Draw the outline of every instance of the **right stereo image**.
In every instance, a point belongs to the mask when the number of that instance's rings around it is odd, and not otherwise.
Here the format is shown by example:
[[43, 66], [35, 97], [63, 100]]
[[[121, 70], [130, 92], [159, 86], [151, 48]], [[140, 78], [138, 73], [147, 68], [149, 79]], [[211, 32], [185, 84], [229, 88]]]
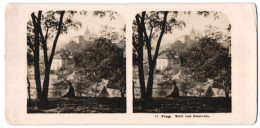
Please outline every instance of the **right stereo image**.
[[143, 11], [135, 15], [133, 22], [132, 44], [133, 48], [133, 112], [136, 113], [232, 113], [232, 104], [231, 68], [231, 25], [228, 19], [223, 13], [215, 11]]

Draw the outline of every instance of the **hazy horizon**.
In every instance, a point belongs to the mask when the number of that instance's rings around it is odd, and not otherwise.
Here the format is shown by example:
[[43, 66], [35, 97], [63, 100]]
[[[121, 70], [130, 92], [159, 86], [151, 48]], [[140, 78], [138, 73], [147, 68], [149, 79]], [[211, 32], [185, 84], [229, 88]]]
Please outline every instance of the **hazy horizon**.
[[81, 22], [82, 26], [82, 27], [77, 30], [69, 30], [68, 34], [66, 34], [60, 35], [58, 42], [58, 45], [66, 44], [67, 43], [73, 38], [81, 35], [85, 35], [85, 31], [88, 29], [90, 32], [94, 32], [95, 34], [99, 36], [100, 33], [99, 32], [101, 28], [101, 26], [106, 25], [115, 28], [115, 32], [121, 33], [125, 25], [125, 22], [122, 16], [118, 15], [115, 15], [115, 19], [113, 19], [111, 20], [109, 16], [105, 16], [101, 18], [97, 16], [93, 16], [93, 11], [87, 11], [86, 17], [85, 15], [78, 15], [80, 14], [75, 15], [73, 19]]
[[[161, 45], [161, 48], [170, 43], [174, 43], [178, 37], [185, 35], [189, 35], [192, 28], [192, 27], [197, 31], [198, 29], [202, 34], [206, 26], [207, 25], [211, 25], [219, 27], [220, 32], [221, 31], [226, 31], [225, 29], [229, 26], [229, 21], [225, 15], [221, 13], [219, 14], [219, 18], [217, 19], [211, 15], [206, 17], [200, 16], [193, 12], [192, 11], [190, 15], [179, 15], [177, 19], [179, 20], [183, 20], [185, 22], [186, 26], [182, 29], [173, 29], [172, 33], [170, 33], [164, 34]], [[106, 25], [113, 27], [114, 27], [116, 32], [121, 33], [123, 28], [125, 24], [125, 22], [122, 16], [121, 15], [117, 15], [115, 19], [111, 20], [109, 16], [105, 16], [101, 18], [97, 16], [93, 16], [92, 14], [93, 12], [92, 11], [88, 11], [87, 15], [82, 15], [76, 14], [73, 19], [80, 21], [82, 24], [82, 28], [79, 28], [79, 30], [69, 30], [68, 34], [66, 34], [60, 35], [57, 46], [62, 46], [66, 44], [73, 38], [82, 35], [84, 35], [87, 28], [91, 31], [98, 35], [101, 28], [101, 26]], [[151, 44], [155, 46], [156, 43]]]
[[[190, 15], [179, 15], [177, 19], [182, 20], [185, 22], [186, 26], [182, 29], [174, 29], [172, 33], [164, 34], [161, 44], [161, 48], [162, 47], [170, 43], [174, 43], [178, 37], [185, 35], [189, 35], [192, 29], [192, 26], [197, 32], [197, 30], [201, 32], [202, 34], [206, 27], [206, 25], [212, 25], [220, 28], [218, 30], [223, 32], [228, 30], [226, 30], [229, 24], [230, 24], [228, 19], [223, 13], [219, 13], [219, 18], [217, 19], [215, 19], [215, 17], [210, 15], [206, 17], [197, 15], [196, 15], [193, 10]], [[153, 45], [156, 45], [156, 43], [153, 43]]]

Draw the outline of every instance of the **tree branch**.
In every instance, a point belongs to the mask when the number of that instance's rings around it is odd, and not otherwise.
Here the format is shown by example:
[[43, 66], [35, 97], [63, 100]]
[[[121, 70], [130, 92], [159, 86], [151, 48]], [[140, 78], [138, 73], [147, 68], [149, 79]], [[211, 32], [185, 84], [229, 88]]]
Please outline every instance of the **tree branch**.
[[65, 13], [65, 11], [61, 11], [60, 14], [60, 20], [57, 34], [56, 35], [55, 39], [53, 43], [51, 54], [48, 63], [49, 61], [49, 65], [50, 67], [54, 56], [55, 51], [59, 36], [61, 32], [62, 27], [63, 17]]
[[151, 49], [152, 51], [151, 44], [151, 35], [153, 30], [153, 26], [151, 29], [149, 37], [148, 38], [148, 33], [147, 35], [145, 24], [143, 23], [142, 27], [143, 25], [144, 36], [145, 34], [146, 45], [148, 57], [149, 66], [151, 66], [153, 59], [152, 60]]
[[151, 26], [151, 28], [149, 38], [149, 42], [151, 42], [153, 29], [153, 26]]
[[[143, 28], [142, 28], [144, 33], [146, 44], [148, 58], [149, 66], [151, 66], [153, 59], [152, 60], [151, 49], [152, 51], [151, 44], [151, 40], [153, 29], [153, 27], [150, 23], [151, 28], [150, 33], [148, 38], [148, 36], [144, 22], [142, 23], [141, 23]], [[146, 14], [145, 13], [144, 11], [142, 14], [142, 18], [144, 19]]]
[[[40, 99], [41, 97], [41, 80], [39, 66], [39, 48], [40, 44], [39, 37], [40, 39], [39, 34], [39, 29], [38, 24], [40, 23], [41, 19], [42, 12], [40, 10], [38, 13], [38, 19], [33, 12], [31, 15], [34, 27], [34, 37], [35, 35], [34, 42], [35, 47], [34, 51], [35, 49], [34, 56], [34, 70], [35, 74], [34, 72], [36, 86], [37, 94], [37, 99]], [[37, 19], [37, 23], [36, 21]]]
[[[46, 21], [45, 24], [47, 28], [45, 36], [45, 41], [47, 44], [48, 35], [49, 27]], [[47, 45], [46, 44], [46, 46], [47, 46]]]
[[37, 18], [33, 12], [31, 15], [33, 23], [35, 26], [37, 24], [36, 20]]
[[[143, 27], [141, 27], [141, 24], [145, 23], [144, 22], [144, 18], [141, 18], [141, 23], [140, 20], [140, 16], [138, 13], [135, 18], [136, 18], [136, 20], [138, 27], [138, 49], [137, 53], [138, 51], [138, 56], [137, 60], [138, 64], [138, 70], [139, 80], [141, 92], [141, 98], [145, 99], [144, 98], [146, 97], [145, 84], [145, 80], [143, 68], [143, 47], [144, 43], [143, 36]], [[143, 13], [145, 13], [144, 11]]]
[[153, 60], [153, 66], [155, 66], [157, 57], [158, 57], [159, 50], [162, 38], [164, 34], [165, 30], [166, 23], [167, 19], [168, 11], [165, 11], [164, 14], [164, 18], [162, 26], [162, 28], [159, 38], [157, 42], [155, 54]]
[[49, 28], [47, 24], [46, 25], [46, 21], [45, 23], [47, 28], [45, 36], [43, 34], [41, 26], [41, 22], [39, 25], [39, 28], [42, 41], [43, 48], [44, 58], [45, 66], [48, 67], [49, 67], [49, 64], [47, 50], [48, 50], [47, 47], [47, 41]]

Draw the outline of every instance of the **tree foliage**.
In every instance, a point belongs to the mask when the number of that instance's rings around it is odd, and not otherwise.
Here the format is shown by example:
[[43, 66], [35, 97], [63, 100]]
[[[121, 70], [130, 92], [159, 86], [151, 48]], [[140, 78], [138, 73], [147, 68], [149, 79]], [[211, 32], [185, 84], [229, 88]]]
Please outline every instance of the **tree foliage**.
[[119, 38], [119, 33], [115, 31], [115, 28], [107, 25], [102, 25], [100, 31], [100, 37], [112, 40], [113, 41], [114, 40], [118, 40]]
[[206, 91], [201, 87], [205, 85], [203, 83], [207, 82], [210, 79], [214, 80], [213, 88], [222, 88], [226, 90], [226, 96], [231, 88], [231, 56], [230, 52], [231, 42], [231, 38], [230, 33], [231, 29], [231, 25], [227, 26], [227, 31], [221, 31], [218, 27], [211, 25], [206, 25], [204, 32], [200, 39], [197, 41], [193, 41], [192, 43], [188, 42], [183, 42], [177, 41], [164, 51], [169, 57], [173, 57], [178, 53], [180, 58], [181, 64], [181, 77], [177, 82], [181, 83], [180, 89], [185, 95], [186, 89], [190, 91], [187, 93], [191, 93], [190, 88], [196, 88], [196, 90], [200, 95]]
[[77, 54], [75, 58], [76, 68], [77, 66], [80, 70], [81, 74], [86, 74], [88, 80], [94, 82], [92, 83], [96, 83], [96, 86], [100, 86], [99, 85], [103, 80], [107, 80], [109, 81], [108, 86], [108, 88], [121, 89], [123, 89], [125, 94], [125, 59], [123, 55], [124, 50], [118, 47], [117, 44], [112, 43], [111, 40], [110, 40], [103, 38], [99, 38], [93, 43], [88, 45], [88, 47], [84, 49], [81, 53]]
[[226, 89], [227, 94], [231, 87], [231, 57], [229, 54], [229, 49], [224, 47], [219, 43], [218, 43], [217, 39], [206, 37], [203, 38], [199, 40], [198, 46], [194, 47], [190, 49], [190, 52], [186, 59], [186, 63], [182, 64], [187, 68], [187, 70], [191, 76], [191, 78], [202, 83], [207, 81], [209, 79], [213, 79], [214, 81], [214, 85], [213, 87], [228, 89], [227, 91]]

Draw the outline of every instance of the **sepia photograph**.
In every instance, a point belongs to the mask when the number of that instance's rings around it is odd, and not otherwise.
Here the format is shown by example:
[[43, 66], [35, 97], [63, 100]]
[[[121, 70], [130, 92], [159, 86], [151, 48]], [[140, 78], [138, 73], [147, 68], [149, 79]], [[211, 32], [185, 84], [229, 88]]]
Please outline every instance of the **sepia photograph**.
[[231, 25], [228, 19], [223, 13], [215, 11], [143, 11], [137, 14], [133, 23], [133, 33], [132, 37], [133, 53], [133, 109], [134, 113], [231, 113], [231, 96], [231, 38]]
[[126, 64], [125, 47], [126, 39], [125, 35], [126, 27], [124, 20], [117, 12], [111, 11], [78, 11], [66, 10], [56, 11], [42, 11], [40, 10], [27, 15], [31, 17], [27, 23], [27, 88], [28, 92], [27, 103], [27, 113], [126, 113]]
[[54, 4], [47, 4], [11, 3], [5, 6], [5, 80], [4, 96], [5, 102], [5, 120], [9, 125], [95, 125], [105, 124], [114, 125], [137, 124], [141, 125], [200, 124], [255, 124], [257, 120], [257, 18], [256, 4], [251, 3], [223, 3], [205, 4], [201, 3], [173, 4], [86, 4], [82, 3]]

